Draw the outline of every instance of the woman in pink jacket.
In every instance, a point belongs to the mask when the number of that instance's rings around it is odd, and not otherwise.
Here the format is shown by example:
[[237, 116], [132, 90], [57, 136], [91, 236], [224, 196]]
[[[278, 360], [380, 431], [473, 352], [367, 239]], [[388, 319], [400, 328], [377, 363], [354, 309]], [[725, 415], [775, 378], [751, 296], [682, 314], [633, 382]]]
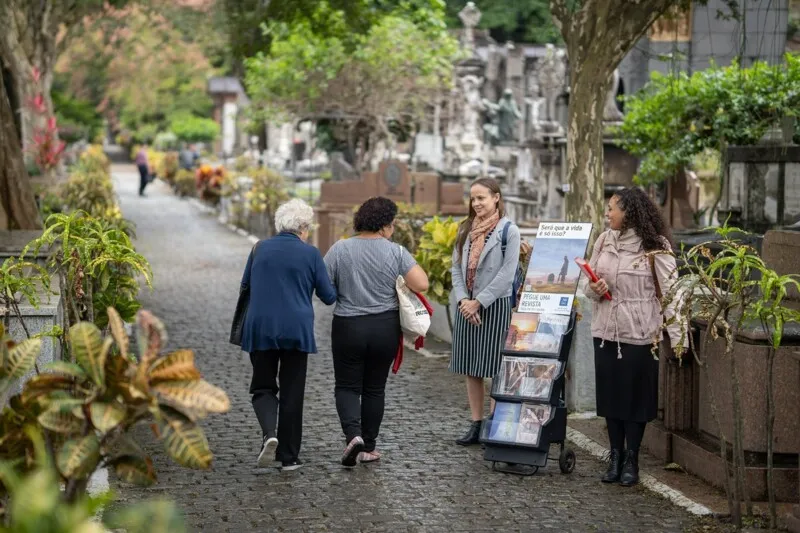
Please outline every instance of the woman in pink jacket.
[[[657, 207], [640, 188], [628, 188], [617, 193], [609, 200], [607, 215], [610, 228], [601, 234], [595, 243], [590, 262], [599, 279], [596, 283], [589, 283], [587, 294], [594, 299], [591, 329], [594, 340], [595, 357], [597, 414], [606, 418], [611, 452], [609, 468], [601, 480], [606, 483], [619, 482], [626, 487], [638, 483], [638, 454], [647, 422], [657, 418], [659, 360], [652, 353], [653, 345], [661, 339], [664, 318], [659, 295], [667, 292], [676, 278], [676, 261], [671, 252], [670, 233]], [[677, 322], [667, 328], [673, 349], [680, 343], [683, 329]], [[602, 297], [607, 291], [611, 293], [611, 300]], [[672, 309], [667, 309], [667, 315], [672, 316]]]

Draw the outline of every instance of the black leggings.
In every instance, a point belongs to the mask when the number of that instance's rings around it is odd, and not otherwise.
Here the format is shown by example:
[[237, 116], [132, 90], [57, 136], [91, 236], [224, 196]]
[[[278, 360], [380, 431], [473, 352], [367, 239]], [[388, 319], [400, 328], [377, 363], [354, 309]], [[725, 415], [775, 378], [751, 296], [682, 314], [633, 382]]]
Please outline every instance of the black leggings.
[[374, 451], [384, 412], [386, 381], [401, 339], [401, 332], [398, 311], [354, 317], [334, 317], [332, 328], [332, 346], [335, 380], [335, 397], [338, 414], [347, 443], [358, 435], [363, 438], [366, 451]]
[[626, 421], [610, 418], [606, 418], [609, 440], [611, 449], [621, 450], [626, 449], [624, 444], [627, 444], [627, 449], [633, 451], [639, 451], [646, 426], [646, 422], [638, 422]]

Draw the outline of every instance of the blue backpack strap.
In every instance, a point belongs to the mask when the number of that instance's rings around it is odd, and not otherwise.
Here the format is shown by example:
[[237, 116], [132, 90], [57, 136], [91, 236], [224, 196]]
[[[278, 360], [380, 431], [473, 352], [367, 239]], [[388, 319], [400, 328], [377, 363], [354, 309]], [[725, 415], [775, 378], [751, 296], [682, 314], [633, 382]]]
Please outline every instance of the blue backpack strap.
[[503, 229], [501, 241], [501, 251], [504, 258], [507, 247], [507, 237], [509, 228], [512, 222], [508, 221], [505, 225]]

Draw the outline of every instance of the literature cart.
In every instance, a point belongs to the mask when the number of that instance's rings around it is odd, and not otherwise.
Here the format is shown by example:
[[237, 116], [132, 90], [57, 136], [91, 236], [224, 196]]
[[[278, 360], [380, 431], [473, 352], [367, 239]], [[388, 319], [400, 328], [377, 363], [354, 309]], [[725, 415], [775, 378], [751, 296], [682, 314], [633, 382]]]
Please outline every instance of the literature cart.
[[576, 321], [576, 313], [572, 306], [581, 271], [573, 258], [584, 258], [592, 224], [542, 223], [537, 233], [518, 308], [513, 314], [503, 350], [501, 366], [492, 383], [491, 397], [495, 400], [495, 410], [482, 424], [480, 440], [484, 447], [484, 460], [491, 461], [493, 470], [523, 475], [532, 475], [547, 464], [552, 445], [559, 445], [558, 464], [562, 473], [572, 473], [576, 460], [575, 452], [566, 446], [567, 411], [565, 397], [565, 374]]

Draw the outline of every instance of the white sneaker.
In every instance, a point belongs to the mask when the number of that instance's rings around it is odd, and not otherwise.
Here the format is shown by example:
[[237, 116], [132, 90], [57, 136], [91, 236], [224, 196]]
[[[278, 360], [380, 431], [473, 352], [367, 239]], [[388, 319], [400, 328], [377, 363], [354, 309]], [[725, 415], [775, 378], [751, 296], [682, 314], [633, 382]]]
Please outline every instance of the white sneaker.
[[278, 444], [278, 440], [274, 437], [268, 438], [265, 436], [262, 444], [262, 448], [257, 461], [258, 467], [268, 467], [271, 463], [275, 461], [275, 454]]

